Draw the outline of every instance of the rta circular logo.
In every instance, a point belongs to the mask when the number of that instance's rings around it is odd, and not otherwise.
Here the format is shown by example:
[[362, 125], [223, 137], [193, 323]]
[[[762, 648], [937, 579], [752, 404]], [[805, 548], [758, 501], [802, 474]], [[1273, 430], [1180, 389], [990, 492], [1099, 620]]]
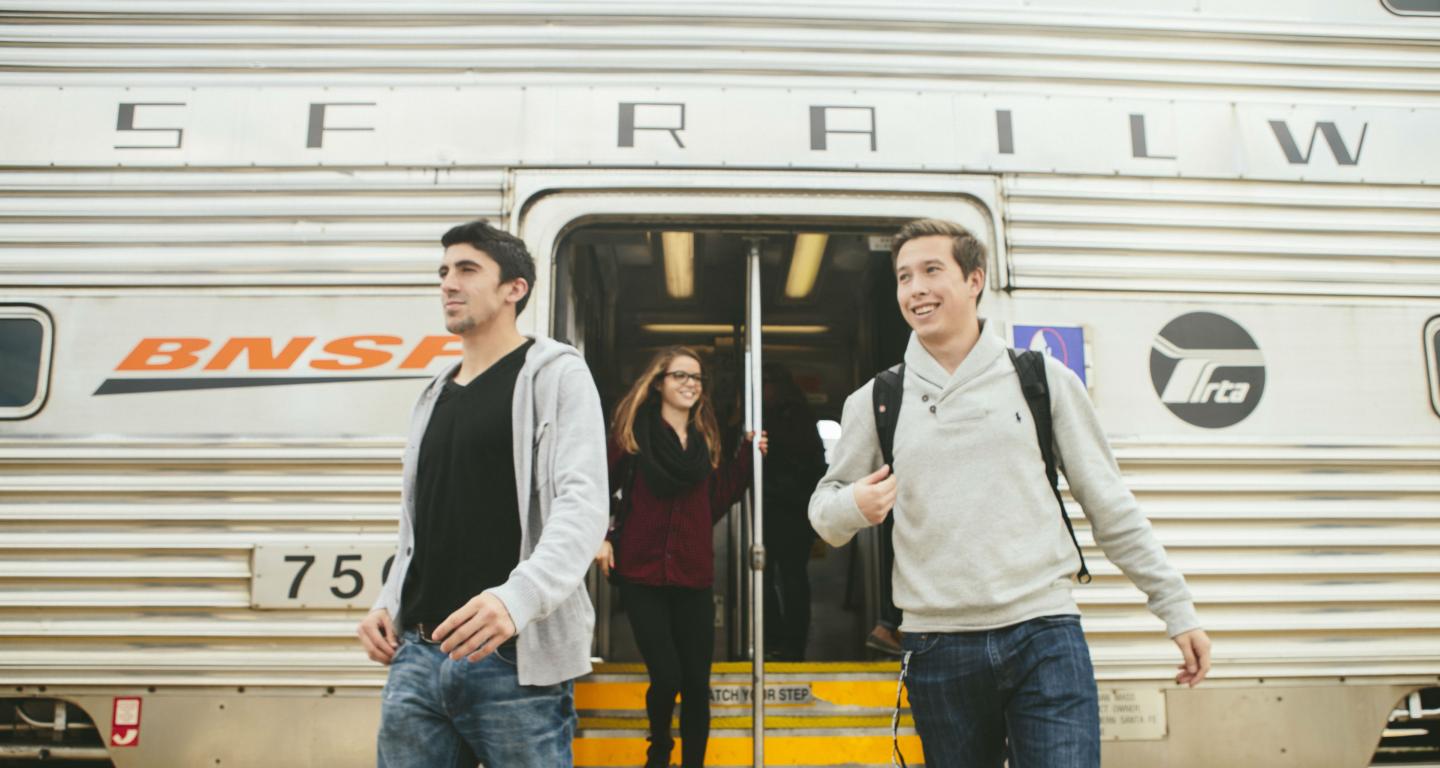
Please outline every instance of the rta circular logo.
[[1150, 360], [1150, 371], [1155, 391], [1172, 413], [1190, 424], [1205, 428], [1224, 428], [1238, 423], [1255, 410], [1263, 393], [1266, 373], [1263, 358], [1258, 345], [1244, 328], [1227, 317], [1212, 312], [1193, 312], [1174, 319], [1161, 330], [1153, 342]]

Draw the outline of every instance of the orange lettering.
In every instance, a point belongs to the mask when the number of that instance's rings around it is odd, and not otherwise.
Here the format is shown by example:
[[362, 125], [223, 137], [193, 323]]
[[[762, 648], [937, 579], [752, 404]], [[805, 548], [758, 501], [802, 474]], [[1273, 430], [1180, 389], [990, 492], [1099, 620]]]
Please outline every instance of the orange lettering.
[[195, 353], [209, 346], [210, 341], [202, 338], [146, 338], [141, 340], [116, 369], [121, 371], [138, 370], [144, 371], [167, 370], [180, 370], [197, 364], [199, 360]]
[[397, 336], [375, 335], [360, 335], [336, 339], [325, 345], [324, 352], [337, 356], [355, 358], [354, 362], [347, 362], [336, 359], [318, 359], [311, 362], [311, 368], [323, 370], [352, 370], [378, 367], [392, 359], [394, 355], [388, 351], [358, 346], [362, 342], [378, 345], [394, 345], [403, 343], [403, 339]]
[[424, 369], [436, 358], [442, 356], [457, 356], [463, 354], [461, 349], [448, 349], [449, 345], [459, 342], [459, 336], [426, 336], [400, 365], [400, 369]]
[[315, 337], [297, 337], [291, 340], [277, 356], [274, 352], [271, 339], [258, 337], [238, 337], [229, 339], [220, 349], [212, 360], [205, 366], [205, 370], [224, 370], [234, 363], [242, 353], [247, 354], [249, 370], [278, 370], [289, 369], [313, 341]]

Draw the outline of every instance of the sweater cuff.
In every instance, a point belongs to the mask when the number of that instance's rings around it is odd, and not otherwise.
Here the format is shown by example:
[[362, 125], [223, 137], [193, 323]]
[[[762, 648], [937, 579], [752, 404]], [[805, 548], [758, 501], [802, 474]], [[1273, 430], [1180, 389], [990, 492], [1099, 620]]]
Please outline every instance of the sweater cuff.
[[486, 591], [498, 598], [505, 607], [515, 627], [516, 634], [521, 633], [533, 621], [539, 605], [538, 595], [519, 579], [512, 578], [504, 584]]
[[1158, 610], [1157, 615], [1165, 622], [1167, 635], [1172, 638], [1189, 631], [1202, 628], [1193, 601], [1183, 600], [1166, 606]]
[[854, 497], [854, 483], [840, 488], [825, 502], [813, 528], [831, 545], [839, 547], [851, 540], [856, 533], [872, 525], [859, 509]]
[[851, 483], [842, 494], [845, 502], [842, 511], [845, 518], [844, 523], [855, 532], [874, 526], [860, 509], [855, 498], [855, 484]]

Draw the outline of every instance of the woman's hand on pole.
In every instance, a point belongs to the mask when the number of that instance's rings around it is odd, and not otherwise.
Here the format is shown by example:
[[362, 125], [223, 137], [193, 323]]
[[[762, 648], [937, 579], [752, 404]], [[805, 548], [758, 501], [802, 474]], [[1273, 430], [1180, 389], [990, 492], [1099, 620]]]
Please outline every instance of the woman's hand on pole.
[[607, 540], [603, 542], [595, 557], [596, 563], [600, 567], [602, 574], [608, 577], [611, 571], [615, 566], [612, 542]]

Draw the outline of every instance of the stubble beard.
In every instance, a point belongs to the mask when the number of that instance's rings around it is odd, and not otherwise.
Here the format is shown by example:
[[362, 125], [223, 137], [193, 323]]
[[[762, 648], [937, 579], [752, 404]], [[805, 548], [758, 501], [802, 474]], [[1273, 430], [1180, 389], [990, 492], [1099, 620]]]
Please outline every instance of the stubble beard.
[[467, 315], [461, 317], [452, 319], [447, 319], [445, 325], [447, 331], [453, 334], [461, 335], [477, 327], [478, 323], [474, 317]]

